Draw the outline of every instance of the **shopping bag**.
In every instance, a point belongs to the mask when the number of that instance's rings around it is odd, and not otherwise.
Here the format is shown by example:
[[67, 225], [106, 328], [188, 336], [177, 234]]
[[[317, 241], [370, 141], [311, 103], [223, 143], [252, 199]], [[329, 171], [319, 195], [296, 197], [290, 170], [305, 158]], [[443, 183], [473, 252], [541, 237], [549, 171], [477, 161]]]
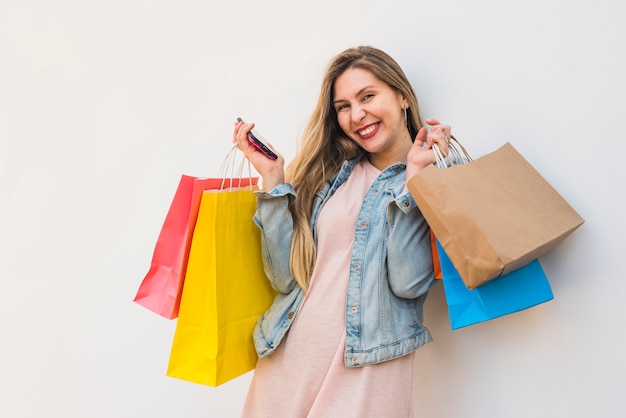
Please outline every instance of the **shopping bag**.
[[270, 306], [276, 294], [265, 274], [262, 261], [260, 229], [252, 220], [256, 209], [256, 197], [252, 190], [224, 191], [207, 191], [203, 193], [191, 246], [179, 313], [174, 335], [167, 372], [167, 376], [210, 386], [218, 386], [253, 369], [258, 359], [252, 337], [253, 330], [258, 319]]
[[466, 285], [470, 289], [520, 268], [547, 253], [585, 222], [552, 186], [507, 142], [497, 150], [473, 161], [467, 156], [460, 165], [452, 161], [437, 165], [445, 167], [428, 166], [409, 179], [408, 188], [431, 228]]
[[196, 222], [201, 197], [204, 190], [228, 188], [234, 186], [245, 187], [257, 183], [258, 178], [245, 177], [241, 178], [203, 178], [186, 175], [182, 175], [167, 213], [155, 246], [150, 267], [142, 281], [133, 301], [156, 313], [168, 319], [176, 318], [178, 314], [181, 292], [184, 280], [191, 239]]
[[438, 250], [436, 242], [436, 238], [433, 232], [431, 230], [430, 234], [431, 238], [431, 244], [433, 264], [434, 274], [434, 278], [439, 280], [442, 279], [442, 273], [438, 254]]
[[468, 289], [442, 247], [438, 242], [438, 252], [442, 270], [444, 291], [448, 307], [451, 329], [456, 329], [497, 318], [506, 315], [521, 311], [553, 299], [553, 295], [549, 281], [538, 259], [536, 259], [520, 268], [493, 280], [487, 282], [473, 289]]

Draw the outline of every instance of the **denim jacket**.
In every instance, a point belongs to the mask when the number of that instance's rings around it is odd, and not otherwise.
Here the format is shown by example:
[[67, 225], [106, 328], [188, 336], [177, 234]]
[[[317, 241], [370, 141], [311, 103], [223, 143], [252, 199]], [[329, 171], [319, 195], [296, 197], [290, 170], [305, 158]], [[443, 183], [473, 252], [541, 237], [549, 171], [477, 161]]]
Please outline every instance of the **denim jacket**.
[[[359, 214], [352, 251], [346, 305], [346, 343], [344, 359], [346, 367], [355, 367], [382, 362], [408, 354], [432, 340], [430, 333], [423, 325], [423, 305], [428, 291], [434, 282], [433, 267], [430, 239], [430, 229], [406, 187], [405, 163], [397, 163], [382, 171], [367, 193]], [[291, 184], [282, 183], [270, 191], [257, 191], [258, 205], [254, 220], [261, 230], [264, 267], [271, 284], [278, 294], [272, 305], [259, 319], [254, 330], [253, 337], [258, 356], [262, 358], [271, 354], [286, 334], [302, 302], [304, 293], [292, 275], [289, 262], [293, 228], [293, 219], [287, 207], [296, 195]], [[316, 224], [320, 210], [337, 189], [348, 178], [359, 158], [345, 162], [340, 169], [315, 196], [312, 211], [311, 225], [316, 243]]]

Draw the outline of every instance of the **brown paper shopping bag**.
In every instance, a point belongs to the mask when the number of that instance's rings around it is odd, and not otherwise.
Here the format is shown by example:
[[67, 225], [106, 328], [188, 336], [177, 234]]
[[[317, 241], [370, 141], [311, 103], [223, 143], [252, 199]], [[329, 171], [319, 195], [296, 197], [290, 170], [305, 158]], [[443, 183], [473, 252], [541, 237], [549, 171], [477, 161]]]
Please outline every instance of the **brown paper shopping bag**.
[[553, 187], [508, 143], [493, 152], [465, 164], [448, 164], [448, 168], [427, 167], [408, 180], [408, 187], [429, 225], [468, 288], [472, 289], [487, 281], [501, 276], [524, 266], [548, 252], [581, 225], [584, 221]]

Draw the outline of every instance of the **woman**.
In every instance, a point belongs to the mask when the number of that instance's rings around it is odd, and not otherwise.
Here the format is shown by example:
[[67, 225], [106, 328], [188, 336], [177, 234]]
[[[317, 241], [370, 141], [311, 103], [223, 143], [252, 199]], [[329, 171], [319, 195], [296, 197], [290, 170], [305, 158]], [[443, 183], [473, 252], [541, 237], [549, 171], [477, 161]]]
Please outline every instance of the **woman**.
[[275, 160], [267, 158], [248, 142], [247, 134], [254, 125], [236, 122], [233, 139], [262, 177], [263, 190], [258, 192], [258, 209], [254, 219], [262, 231], [263, 255], [266, 274], [279, 294], [272, 306], [260, 319], [253, 334], [259, 357], [242, 415], [250, 417], [412, 417], [412, 372], [414, 351], [432, 340], [423, 323], [423, 303], [434, 280], [429, 228], [406, 187], [407, 179], [436, 160], [431, 147], [435, 141], [446, 155], [450, 127], [429, 119], [430, 133], [421, 121], [416, 97], [402, 69], [388, 54], [371, 46], [347, 49], [331, 60], [324, 77], [318, 102], [304, 132], [300, 149], [285, 172], [282, 155]]

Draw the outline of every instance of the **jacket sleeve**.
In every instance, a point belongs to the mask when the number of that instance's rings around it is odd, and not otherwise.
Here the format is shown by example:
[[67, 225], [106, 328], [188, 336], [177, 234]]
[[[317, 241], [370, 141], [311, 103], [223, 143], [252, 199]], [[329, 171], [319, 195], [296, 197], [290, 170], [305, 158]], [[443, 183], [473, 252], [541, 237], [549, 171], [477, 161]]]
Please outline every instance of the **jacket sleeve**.
[[282, 183], [269, 192], [263, 191], [257, 191], [257, 210], [254, 216], [254, 221], [261, 230], [262, 244], [262, 255], [265, 272], [275, 290], [282, 293], [289, 293], [297, 284], [291, 272], [290, 263], [290, 255], [293, 232], [293, 219], [288, 207], [290, 202], [295, 198], [295, 191], [289, 183]]
[[426, 293], [434, 283], [434, 276], [430, 229], [421, 212], [410, 194], [405, 189], [400, 196], [390, 201], [387, 213], [389, 229], [387, 263], [389, 284], [393, 293], [400, 298], [414, 299]]

